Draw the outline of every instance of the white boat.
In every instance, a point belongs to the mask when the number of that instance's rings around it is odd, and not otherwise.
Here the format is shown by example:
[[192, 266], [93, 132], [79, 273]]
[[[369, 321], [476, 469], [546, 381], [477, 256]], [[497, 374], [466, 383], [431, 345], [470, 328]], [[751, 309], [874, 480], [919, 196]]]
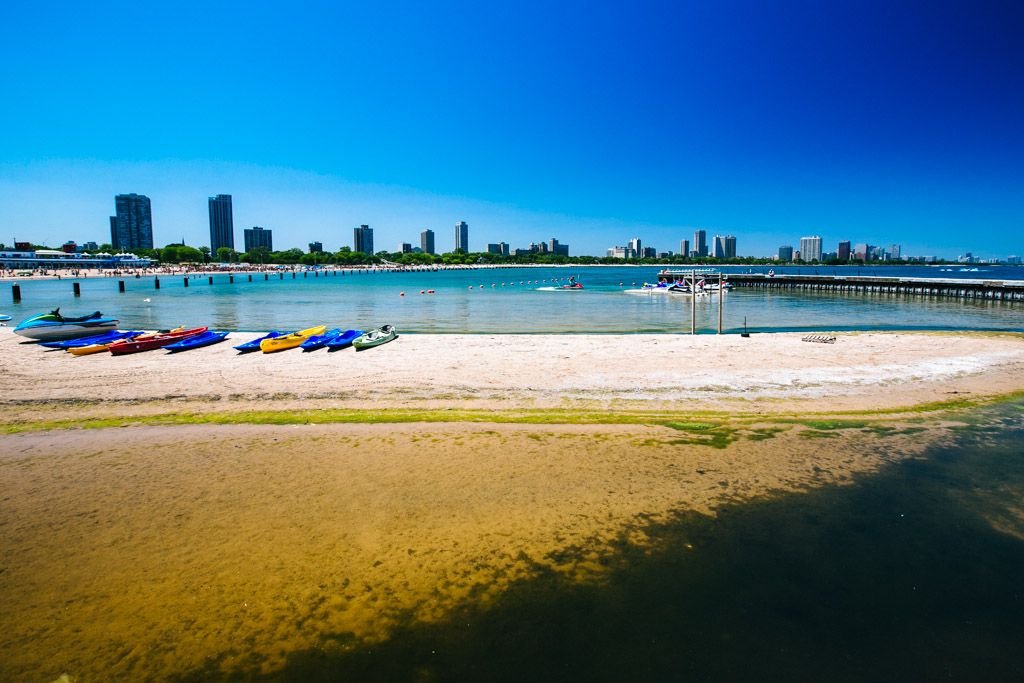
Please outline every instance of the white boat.
[[60, 315], [59, 308], [49, 313], [33, 316], [19, 323], [14, 330], [15, 334], [34, 340], [49, 341], [72, 339], [94, 335], [118, 328], [119, 320], [105, 317], [98, 311], [90, 315], [70, 318]]

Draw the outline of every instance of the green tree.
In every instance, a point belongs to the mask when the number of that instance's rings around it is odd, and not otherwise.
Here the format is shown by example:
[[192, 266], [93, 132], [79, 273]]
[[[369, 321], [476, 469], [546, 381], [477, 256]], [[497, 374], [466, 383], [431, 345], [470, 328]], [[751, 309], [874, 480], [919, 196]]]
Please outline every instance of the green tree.
[[234, 249], [227, 247], [219, 247], [216, 252], [216, 256], [219, 262], [226, 263], [234, 262], [237, 258], [237, 253]]
[[198, 263], [203, 261], [203, 255], [199, 249], [190, 246], [180, 245], [177, 250], [177, 257], [180, 262]]
[[204, 263], [208, 263], [210, 259], [211, 251], [210, 247], [206, 246], [202, 246], [198, 248], [202, 255]]

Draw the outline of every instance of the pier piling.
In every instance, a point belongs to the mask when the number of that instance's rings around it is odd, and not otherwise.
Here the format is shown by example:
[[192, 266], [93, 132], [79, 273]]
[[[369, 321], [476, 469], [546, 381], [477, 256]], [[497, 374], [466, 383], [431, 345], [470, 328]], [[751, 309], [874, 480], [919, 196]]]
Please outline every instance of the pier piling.
[[21, 294], [20, 285], [16, 284], [12, 284], [12, 294], [13, 300], [16, 304], [21, 301]]
[[123, 280], [119, 280], [118, 285], [118, 290], [121, 294], [125, 292], [125, 281]]
[[160, 280], [157, 276], [154, 280], [154, 285], [155, 289], [159, 290], [160, 288]]
[[185, 276], [183, 279], [183, 285], [185, 288], [189, 287], [189, 280], [188, 276]]
[[213, 284], [213, 278], [214, 277], [210, 276], [208, 278], [208, 284], [211, 285]]
[[80, 283], [74, 281], [73, 286], [73, 293], [75, 297], [81, 297]]

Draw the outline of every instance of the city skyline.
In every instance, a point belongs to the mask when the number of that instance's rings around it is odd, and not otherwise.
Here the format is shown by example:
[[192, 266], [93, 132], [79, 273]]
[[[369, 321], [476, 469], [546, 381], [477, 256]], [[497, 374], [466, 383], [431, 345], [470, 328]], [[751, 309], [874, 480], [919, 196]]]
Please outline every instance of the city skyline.
[[[0, 233], [51, 243], [105, 239], [108, 197], [126, 191], [144, 192], [154, 200], [157, 241], [204, 243], [209, 221], [200, 198], [231, 191], [239, 225], [272, 224], [281, 246], [302, 246], [311, 238], [339, 246], [351, 225], [373, 224], [380, 245], [412, 241], [425, 225], [444, 237], [461, 216], [473, 226], [471, 249], [502, 241], [526, 245], [534, 235], [559, 234], [578, 253], [598, 254], [634, 234], [665, 252], [700, 228], [710, 235], [738, 235], [744, 254], [766, 256], [803, 235], [876, 244], [899, 240], [906, 253], [953, 258], [968, 251], [991, 258], [1024, 252], [1024, 134], [1015, 117], [1024, 102], [1024, 50], [1019, 35], [1024, 8], [1004, 3], [948, 3], [939, 8], [782, 4], [769, 7], [742, 1], [734, 7], [606, 5], [599, 13], [527, 4], [513, 13], [482, 7], [407, 7], [401, 12], [315, 3], [298, 12], [228, 4], [202, 10], [208, 20], [197, 26], [189, 3], [144, 10], [108, 3], [55, 7], [15, 3], [5, 17], [0, 86], [16, 106], [0, 110]], [[236, 25], [240, 41], [272, 39], [283, 49], [242, 58], [217, 39], [222, 25]], [[112, 74], [133, 85], [133, 95], [148, 104], [144, 116], [109, 95]], [[193, 74], [226, 69], [231, 73], [232, 89]], [[42, 44], [30, 28], [45, 24], [52, 39]], [[451, 101], [467, 102], [457, 118], [449, 115]], [[108, 22], [113, 9], [122, 19], [120, 27]], [[445, 35], [462, 35], [466, 42], [438, 40]], [[565, 36], [564, 21], [580, 28]]]

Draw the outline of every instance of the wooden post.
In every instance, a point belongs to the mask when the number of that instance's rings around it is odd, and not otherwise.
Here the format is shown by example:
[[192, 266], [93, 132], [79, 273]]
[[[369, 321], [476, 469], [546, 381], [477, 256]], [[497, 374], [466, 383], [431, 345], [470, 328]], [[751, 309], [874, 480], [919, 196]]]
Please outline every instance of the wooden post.
[[123, 280], [119, 280], [118, 285], [118, 291], [122, 293], [126, 292], [125, 291], [125, 281]]
[[185, 288], [189, 287], [189, 280], [188, 276], [184, 276], [186, 277], [183, 277], [183, 285]]
[[234, 275], [232, 274], [230, 275], [229, 276], [229, 283], [232, 284], [234, 283]]
[[156, 289], [160, 289], [160, 282], [159, 277], [156, 277], [154, 281], [155, 290]]
[[213, 278], [212, 276], [208, 276], [208, 284], [211, 285], [213, 284]]
[[12, 284], [12, 293], [13, 301], [16, 303], [21, 301], [21, 296], [20, 285], [16, 284]]
[[696, 316], [696, 278], [695, 271], [691, 269], [691, 335], [695, 335], [696, 327], [695, 314]]
[[718, 334], [721, 335], [723, 326], [723, 316], [724, 294], [722, 273], [720, 271], [719, 276], [719, 293], [718, 328]]
[[77, 297], [81, 296], [80, 287], [80, 283], [74, 281], [73, 286], [73, 293], [75, 297]]
[[248, 281], [251, 282], [252, 282], [252, 274], [249, 274], [248, 277]]

